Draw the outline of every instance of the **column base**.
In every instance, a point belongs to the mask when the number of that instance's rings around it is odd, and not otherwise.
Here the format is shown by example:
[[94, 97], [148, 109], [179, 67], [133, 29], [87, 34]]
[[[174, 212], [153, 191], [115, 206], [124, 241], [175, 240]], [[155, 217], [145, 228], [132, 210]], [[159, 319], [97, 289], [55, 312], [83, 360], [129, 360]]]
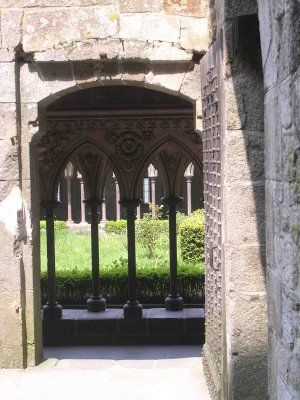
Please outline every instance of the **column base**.
[[178, 295], [169, 295], [165, 300], [165, 307], [167, 311], [179, 311], [183, 310], [183, 298]]
[[43, 307], [43, 319], [46, 320], [50, 320], [61, 319], [62, 317], [62, 306], [57, 303], [51, 305], [48, 303], [44, 306]]
[[143, 308], [142, 303], [141, 305], [138, 301], [130, 302], [132, 301], [128, 301], [123, 307], [123, 310], [124, 318], [132, 318], [136, 319], [138, 318], [142, 318], [143, 314], [142, 312]]
[[95, 297], [91, 296], [87, 301], [87, 310], [91, 312], [96, 312], [105, 311], [106, 309], [106, 300], [102, 297]]

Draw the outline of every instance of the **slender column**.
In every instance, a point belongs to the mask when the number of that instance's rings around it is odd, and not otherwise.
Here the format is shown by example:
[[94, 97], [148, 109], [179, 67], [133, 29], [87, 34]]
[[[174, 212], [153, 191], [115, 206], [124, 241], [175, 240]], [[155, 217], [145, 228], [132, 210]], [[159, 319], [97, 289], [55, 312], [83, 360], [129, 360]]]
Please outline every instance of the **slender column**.
[[170, 275], [170, 292], [169, 296], [165, 300], [166, 310], [171, 311], [178, 311], [183, 309], [183, 299], [178, 293], [177, 265], [177, 245], [176, 222], [176, 213], [177, 205], [182, 200], [178, 197], [166, 197], [162, 200], [169, 206], [169, 253]]
[[85, 203], [89, 206], [90, 210], [91, 222], [91, 247], [92, 269], [92, 292], [91, 296], [87, 301], [87, 307], [88, 311], [94, 312], [103, 311], [106, 309], [106, 301], [100, 294], [100, 284], [99, 277], [100, 279], [99, 268], [99, 248], [98, 225], [98, 218], [99, 214], [98, 211], [98, 207], [102, 200], [95, 198], [85, 200]]
[[156, 197], [156, 177], [152, 176], [150, 178], [151, 192], [151, 196], [152, 214], [153, 219], [155, 216]]
[[116, 220], [120, 220], [121, 215], [120, 208], [120, 194], [119, 185], [117, 180], [114, 174], [113, 176], [115, 180], [116, 190]]
[[190, 215], [192, 211], [192, 176], [186, 176], [187, 192], [187, 214]]
[[72, 178], [68, 176], [68, 177], [65, 178], [67, 183], [67, 222], [71, 223], [75, 222], [72, 219], [72, 201], [71, 184], [71, 180]]
[[136, 286], [136, 260], [135, 237], [135, 229], [136, 209], [139, 203], [139, 200], [125, 200], [120, 203], [126, 208], [127, 230], [128, 257], [128, 269], [129, 299], [124, 306], [124, 318], [142, 318], [142, 310], [143, 306], [139, 303], [137, 299]]
[[47, 271], [48, 277], [47, 281], [48, 295], [48, 299], [47, 303], [43, 308], [43, 319], [49, 320], [58, 319], [62, 317], [62, 306], [57, 303], [56, 298], [56, 293], [55, 260], [55, 244], [54, 221], [54, 210], [60, 203], [56, 201], [43, 201], [39, 204], [45, 209], [46, 226], [47, 248]]
[[137, 208], [137, 220], [140, 220], [141, 218], [141, 208], [140, 203]]
[[107, 221], [106, 214], [106, 204], [105, 193], [102, 200], [101, 211], [101, 217], [100, 226], [104, 228]]
[[86, 223], [86, 221], [85, 204], [83, 200], [84, 198], [84, 183], [82, 178], [80, 178], [80, 193], [81, 211], [81, 223]]

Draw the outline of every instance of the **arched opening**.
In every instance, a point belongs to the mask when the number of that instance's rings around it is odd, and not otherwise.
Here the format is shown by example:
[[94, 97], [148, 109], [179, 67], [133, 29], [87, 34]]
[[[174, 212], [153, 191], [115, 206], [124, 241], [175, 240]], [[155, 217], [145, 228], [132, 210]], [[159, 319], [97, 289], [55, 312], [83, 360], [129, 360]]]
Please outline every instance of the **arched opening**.
[[[91, 294], [87, 302], [87, 310], [93, 312], [100, 312], [107, 309], [107, 304], [101, 290], [101, 247], [99, 251], [99, 226], [105, 231], [107, 216], [111, 214], [116, 221], [125, 215], [127, 232], [128, 296], [124, 309], [124, 320], [144, 319], [143, 307], [139, 300], [139, 288], [137, 284], [136, 247], [136, 216], [142, 218], [140, 197], [144, 197], [147, 178], [153, 207], [157, 202], [154, 183], [159, 171], [161, 190], [168, 215], [168, 276], [170, 290], [166, 288], [165, 299], [165, 308], [170, 311], [179, 311], [183, 309], [184, 300], [178, 291], [176, 213], [184, 207], [179, 208], [180, 200], [183, 192], [187, 193], [188, 200], [185, 206], [185, 212], [190, 214], [192, 210], [192, 178], [196, 169], [199, 188], [195, 191], [199, 196], [194, 203], [203, 206], [202, 171], [202, 145], [200, 137], [193, 131], [193, 105], [188, 101], [172, 95], [140, 87], [121, 86], [115, 85], [94, 87], [68, 94], [52, 103], [47, 107], [47, 131], [39, 143], [40, 199], [42, 206], [51, 208], [51, 212], [47, 217], [47, 221], [51, 219], [50, 240], [52, 244], [48, 243], [52, 252], [52, 256], [48, 254], [48, 301], [44, 308], [44, 332], [51, 322], [62, 318], [61, 306], [55, 297], [55, 256], [53, 224], [53, 209], [57, 204], [57, 190], [63, 174], [66, 181], [67, 205], [67, 217], [70, 226], [74, 223], [71, 200], [72, 194], [72, 180], [76, 178], [77, 196], [81, 201], [84, 193], [84, 202], [89, 207], [90, 219], [82, 216], [86, 209], [77, 204], [77, 214], [80, 210], [82, 214], [76, 217], [76, 221], [90, 222], [91, 248]], [[189, 340], [188, 324], [184, 324], [182, 314], [182, 327], [175, 334]], [[203, 331], [191, 332], [194, 340], [198, 333], [198, 341], [203, 340]], [[203, 310], [197, 317], [203, 321]], [[103, 293], [106, 297], [111, 298], [111, 293]], [[49, 228], [46, 222], [46, 235]]]

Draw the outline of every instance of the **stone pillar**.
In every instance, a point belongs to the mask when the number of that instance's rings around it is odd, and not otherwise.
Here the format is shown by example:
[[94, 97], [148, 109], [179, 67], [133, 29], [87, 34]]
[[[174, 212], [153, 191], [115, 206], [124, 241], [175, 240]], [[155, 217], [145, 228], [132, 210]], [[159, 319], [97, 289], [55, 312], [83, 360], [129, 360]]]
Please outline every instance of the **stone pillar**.
[[137, 208], [137, 220], [140, 220], [141, 218], [141, 208], [140, 203]]
[[120, 191], [118, 182], [115, 175], [113, 173], [113, 178], [115, 179], [116, 191], [116, 220], [120, 220], [121, 216], [120, 207]]
[[67, 187], [67, 222], [70, 223], [74, 223], [73, 219], [72, 218], [72, 197], [71, 186], [71, 182], [72, 178], [70, 177], [66, 177]]
[[176, 220], [176, 212], [177, 206], [181, 199], [178, 197], [166, 197], [162, 200], [168, 205], [169, 211], [169, 254], [170, 276], [170, 292], [169, 296], [165, 299], [166, 309], [168, 311], [178, 311], [183, 309], [183, 299], [178, 293], [177, 265], [177, 243]]
[[85, 204], [83, 200], [85, 196], [84, 191], [84, 183], [81, 174], [78, 172], [77, 176], [80, 181], [80, 195], [81, 213], [81, 223], [85, 224], [86, 222]]
[[106, 214], [106, 206], [105, 191], [104, 194], [102, 201], [101, 210], [101, 217], [100, 226], [104, 228], [107, 221]]
[[56, 201], [42, 201], [41, 204], [45, 211], [46, 225], [47, 249], [47, 271], [48, 277], [47, 281], [48, 291], [48, 299], [47, 303], [43, 308], [43, 319], [49, 320], [58, 319], [62, 317], [62, 307], [57, 303], [56, 298], [55, 258], [55, 243], [54, 220], [54, 210], [60, 203]]
[[106, 307], [106, 301], [100, 294], [100, 284], [99, 277], [100, 279], [99, 268], [99, 241], [98, 222], [98, 218], [99, 214], [98, 211], [98, 207], [102, 200], [95, 198], [91, 198], [84, 201], [90, 209], [91, 225], [91, 245], [92, 267], [92, 292], [91, 296], [87, 301], [87, 309], [92, 312], [105, 311]]
[[69, 162], [66, 167], [64, 173], [65, 178], [67, 183], [67, 222], [70, 223], [74, 223], [73, 219], [72, 218], [72, 194], [71, 185], [74, 171], [74, 167], [72, 163], [70, 162]]
[[150, 180], [151, 194], [151, 205], [152, 211], [151, 209], [152, 215], [153, 218], [155, 215], [156, 197], [156, 179], [158, 175], [158, 170], [152, 165], [154, 164], [150, 164], [148, 168], [148, 176]]
[[187, 215], [190, 215], [192, 211], [192, 179], [194, 175], [194, 165], [191, 163], [190, 163], [185, 172], [184, 176], [186, 180], [187, 196]]
[[124, 306], [124, 318], [142, 318], [142, 310], [143, 306], [139, 303], [137, 299], [136, 286], [136, 260], [135, 237], [135, 229], [136, 209], [139, 203], [139, 200], [134, 199], [130, 200], [123, 200], [121, 203], [126, 209], [127, 228], [128, 268], [128, 275], [129, 299]]
[[156, 196], [156, 178], [155, 176], [151, 176], [150, 178], [151, 192], [151, 202], [152, 209], [151, 211], [153, 219], [155, 216]]

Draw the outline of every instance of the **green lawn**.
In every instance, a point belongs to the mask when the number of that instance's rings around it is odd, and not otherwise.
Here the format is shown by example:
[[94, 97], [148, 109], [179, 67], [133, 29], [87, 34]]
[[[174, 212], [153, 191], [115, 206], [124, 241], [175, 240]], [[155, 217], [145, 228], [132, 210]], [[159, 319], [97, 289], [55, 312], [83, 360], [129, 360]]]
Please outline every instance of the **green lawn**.
[[[91, 268], [91, 251], [90, 234], [84, 234], [74, 233], [66, 229], [56, 229], [55, 234], [56, 266], [56, 271], [75, 269], [84, 269]], [[100, 268], [105, 269], [126, 263], [127, 258], [126, 241], [126, 236], [111, 233], [104, 235], [99, 235], [99, 242]], [[146, 251], [138, 242], [136, 248], [137, 268], [149, 268], [164, 267], [168, 268], [168, 239], [166, 234], [160, 234], [155, 253], [155, 257], [151, 259], [146, 255]], [[45, 229], [41, 229], [41, 270], [44, 271], [47, 269], [46, 247], [46, 236]], [[180, 250], [178, 250], [178, 260], [179, 264], [183, 264], [180, 254]]]

